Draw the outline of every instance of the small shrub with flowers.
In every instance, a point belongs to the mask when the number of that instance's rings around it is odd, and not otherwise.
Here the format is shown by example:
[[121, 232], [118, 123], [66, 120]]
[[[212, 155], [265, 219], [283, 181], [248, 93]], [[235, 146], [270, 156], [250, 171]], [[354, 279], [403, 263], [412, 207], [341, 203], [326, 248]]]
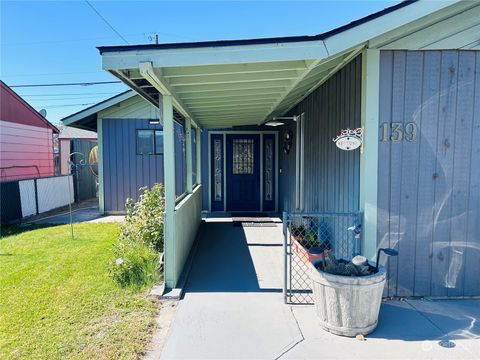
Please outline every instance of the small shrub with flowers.
[[123, 287], [140, 287], [154, 284], [160, 276], [160, 258], [164, 242], [164, 216], [165, 206], [163, 185], [155, 184], [150, 190], [146, 187], [139, 189], [142, 193], [136, 203], [130, 197], [126, 202], [126, 215], [125, 220], [120, 226], [120, 234], [114, 248], [115, 259], [111, 260], [108, 265], [109, 274]]

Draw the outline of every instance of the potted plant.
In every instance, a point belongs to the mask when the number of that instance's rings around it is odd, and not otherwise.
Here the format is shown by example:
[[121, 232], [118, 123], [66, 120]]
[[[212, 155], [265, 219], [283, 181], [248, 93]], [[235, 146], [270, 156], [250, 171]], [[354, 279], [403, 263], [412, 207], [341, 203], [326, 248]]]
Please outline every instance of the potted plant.
[[343, 259], [336, 259], [329, 251], [323, 258], [310, 263], [310, 274], [317, 316], [319, 317], [322, 328], [334, 334], [351, 337], [369, 334], [376, 328], [386, 276], [385, 268], [377, 263], [381, 250], [392, 257], [398, 254], [394, 249], [380, 249], [377, 255], [377, 261], [375, 266], [363, 256], [357, 256], [351, 260]]
[[302, 225], [297, 227], [292, 225], [291, 232], [291, 243], [292, 249], [304, 263], [308, 265], [310, 262], [315, 261], [322, 258], [325, 250], [329, 248], [328, 242], [320, 242], [317, 233], [311, 228], [307, 228]]

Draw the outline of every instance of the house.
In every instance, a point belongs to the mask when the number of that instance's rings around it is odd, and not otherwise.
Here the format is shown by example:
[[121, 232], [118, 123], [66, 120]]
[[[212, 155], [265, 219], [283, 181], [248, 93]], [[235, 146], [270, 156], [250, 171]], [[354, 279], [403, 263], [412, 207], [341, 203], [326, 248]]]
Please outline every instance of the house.
[[[125, 212], [125, 202], [127, 198], [138, 199], [140, 187], [150, 187], [156, 183], [163, 183], [163, 134], [162, 127], [159, 121], [159, 111], [149, 102], [142, 98], [132, 90], [129, 90], [62, 119], [64, 124], [71, 124], [89, 132], [98, 131], [99, 143], [99, 156], [103, 161], [103, 166], [99, 168], [99, 208], [102, 213], [112, 214]], [[176, 123], [175, 151], [177, 155], [176, 172], [176, 193], [178, 197], [184, 193], [186, 171], [183, 153], [185, 139], [180, 123]]]
[[[467, 1], [448, 1], [436, 2], [419, 0], [403, 2], [325, 33], [313, 36], [185, 43], [113, 46], [99, 47], [103, 68], [121, 80], [151, 105], [149, 114], [163, 125], [163, 179], [166, 190], [165, 283], [171, 289], [176, 286], [200, 225], [203, 207], [210, 213], [283, 211], [285, 221], [297, 213], [313, 216], [358, 213], [362, 215], [361, 253], [373, 259], [378, 248], [389, 247], [399, 250], [399, 256], [388, 261], [388, 283], [385, 296], [480, 296], [480, 232], [480, 141], [480, 3]], [[64, 119], [66, 125], [99, 130], [99, 181], [107, 183], [114, 173], [122, 187], [127, 175], [117, 169], [124, 166], [123, 160], [135, 155], [135, 146], [129, 144], [127, 152], [119, 152], [115, 144], [125, 144], [124, 131], [110, 128], [123, 120], [111, 120], [115, 115]], [[177, 162], [184, 160], [186, 169], [185, 194], [176, 197]], [[185, 158], [175, 152], [176, 130], [180, 125], [185, 136]], [[154, 161], [136, 167], [135, 176], [156, 172]], [[148, 134], [150, 147], [155, 135]], [[112, 167], [112, 155], [118, 162]], [[145, 122], [140, 128], [151, 129]]]
[[54, 175], [54, 157], [53, 138], [54, 134], [58, 134], [59, 130], [10, 88], [4, 82], [0, 81], [0, 164], [0, 181], [8, 181], [12, 180], [52, 176]]

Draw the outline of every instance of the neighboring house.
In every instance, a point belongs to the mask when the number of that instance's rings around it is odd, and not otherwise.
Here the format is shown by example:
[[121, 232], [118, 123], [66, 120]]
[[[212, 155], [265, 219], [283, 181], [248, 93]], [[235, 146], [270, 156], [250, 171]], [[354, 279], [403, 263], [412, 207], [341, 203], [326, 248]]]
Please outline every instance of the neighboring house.
[[[162, 127], [159, 122], [159, 112], [154, 106], [139, 96], [134, 91], [129, 90], [62, 119], [65, 124], [71, 123], [75, 124], [82, 123], [81, 128], [90, 131], [98, 131], [99, 143], [101, 144], [99, 154], [102, 158], [104, 165], [100, 176], [99, 187], [99, 206], [102, 212], [109, 213], [122, 213], [126, 210], [124, 206], [127, 198], [138, 199], [139, 189], [146, 186], [150, 187], [156, 183], [163, 183], [163, 134]], [[183, 194], [185, 186], [185, 163], [182, 156], [178, 156], [176, 190], [177, 196]], [[175, 151], [179, 155], [184, 153], [184, 136], [181, 124], [176, 124]]]
[[0, 181], [54, 176], [54, 159], [53, 134], [58, 134], [59, 130], [4, 83], [0, 80]]
[[[201, 222], [201, 208], [211, 212], [285, 212], [285, 220], [294, 212], [306, 215], [361, 213], [363, 217], [362, 253], [372, 259], [380, 246], [399, 249], [399, 257], [389, 260], [386, 296], [480, 296], [480, 166], [480, 3], [467, 1], [416, 1], [404, 2], [320, 35], [264, 39], [99, 47], [104, 69], [115, 75], [143, 98], [122, 94], [126, 114], [115, 113], [120, 107], [113, 106], [103, 115], [94, 110], [89, 116], [73, 116], [63, 120], [66, 125], [99, 130], [99, 181], [115, 191], [163, 167], [156, 179], [163, 179], [166, 190], [165, 276], [167, 288], [176, 286]], [[135, 156], [135, 136], [129, 135], [139, 129], [155, 129], [156, 124], [144, 123], [129, 114], [127, 104], [141, 102], [145, 117], [163, 123], [163, 160]], [[363, 129], [363, 147], [349, 151], [340, 149], [333, 141], [343, 129]], [[176, 163], [185, 160], [186, 171], [185, 194], [178, 199]], [[185, 157], [175, 153], [176, 124], [182, 124], [185, 137]], [[265, 125], [279, 125], [267, 132]], [[116, 182], [108, 186], [112, 175]], [[116, 101], [109, 99], [108, 108]]]

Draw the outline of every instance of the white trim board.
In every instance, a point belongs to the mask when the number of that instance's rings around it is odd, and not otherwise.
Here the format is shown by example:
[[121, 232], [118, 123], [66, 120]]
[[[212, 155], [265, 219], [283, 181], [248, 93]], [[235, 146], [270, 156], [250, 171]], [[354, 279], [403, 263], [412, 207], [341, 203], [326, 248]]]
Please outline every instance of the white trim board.
[[117, 95], [111, 98], [71, 115], [62, 119], [61, 120], [63, 124], [67, 126], [83, 119], [89, 116], [97, 113], [103, 110], [118, 104], [119, 103], [126, 100], [138, 95], [134, 90], [130, 90], [122, 94]]

